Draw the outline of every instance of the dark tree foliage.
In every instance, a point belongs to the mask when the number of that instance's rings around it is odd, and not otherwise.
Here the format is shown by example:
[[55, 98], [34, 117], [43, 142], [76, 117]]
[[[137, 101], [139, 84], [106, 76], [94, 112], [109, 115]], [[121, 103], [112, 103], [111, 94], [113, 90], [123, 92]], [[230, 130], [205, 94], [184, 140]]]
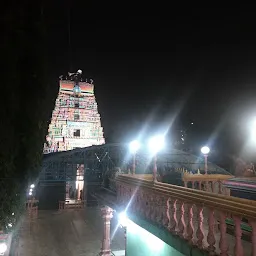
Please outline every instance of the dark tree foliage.
[[0, 224], [5, 227], [9, 217], [12, 216], [12, 212], [19, 213], [23, 207], [27, 188], [29, 181], [37, 177], [40, 164], [42, 157], [42, 151], [48, 124], [54, 104], [57, 91], [51, 89], [52, 85], [47, 76], [47, 51], [45, 41], [47, 37], [46, 30], [44, 24], [43, 5], [38, 1], [25, 2], [18, 4], [7, 6], [4, 14], [2, 17], [4, 26], [2, 36], [1, 49], [4, 68], [1, 78], [1, 96], [0, 105], [1, 109], [0, 136]]

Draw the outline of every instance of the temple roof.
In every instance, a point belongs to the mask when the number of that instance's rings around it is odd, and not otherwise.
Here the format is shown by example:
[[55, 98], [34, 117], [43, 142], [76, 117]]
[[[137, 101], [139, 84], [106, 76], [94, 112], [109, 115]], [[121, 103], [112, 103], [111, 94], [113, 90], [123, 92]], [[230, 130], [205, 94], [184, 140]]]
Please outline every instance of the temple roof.
[[[204, 173], [205, 166], [204, 157], [202, 157], [196, 156], [180, 150], [175, 149], [171, 149], [167, 151], [162, 153], [158, 153], [157, 160], [158, 170], [170, 170], [170, 169], [174, 170], [178, 170], [196, 173], [199, 169], [201, 173]], [[224, 174], [229, 175], [230, 173], [224, 169], [217, 165], [208, 161], [208, 174]], [[143, 161], [144, 163], [143, 164], [141, 160], [141, 165], [145, 165], [146, 162], [148, 162], [148, 157], [144, 157]]]
[[[172, 149], [158, 154], [157, 158], [157, 162], [158, 170], [171, 170], [171, 169], [190, 172], [197, 173], [199, 168], [201, 173], [204, 173], [204, 158], [196, 156], [180, 150]], [[97, 155], [105, 155], [101, 152], [107, 152], [109, 158], [103, 158], [108, 159], [114, 160], [111, 162], [115, 162], [116, 158], [121, 158], [118, 162], [124, 163], [131, 162], [131, 155], [129, 155], [129, 151], [126, 144], [106, 144], [104, 145], [94, 146], [85, 148], [81, 148], [72, 150], [49, 154], [44, 156], [44, 162], [51, 159], [53, 160], [59, 158], [65, 158], [69, 156], [75, 156], [84, 152], [93, 152]], [[136, 170], [138, 170], [138, 173], [148, 171], [152, 169], [152, 157], [143, 150], [137, 154], [136, 159]], [[208, 174], [221, 174], [230, 175], [230, 173], [224, 169], [213, 163], [208, 162]]]

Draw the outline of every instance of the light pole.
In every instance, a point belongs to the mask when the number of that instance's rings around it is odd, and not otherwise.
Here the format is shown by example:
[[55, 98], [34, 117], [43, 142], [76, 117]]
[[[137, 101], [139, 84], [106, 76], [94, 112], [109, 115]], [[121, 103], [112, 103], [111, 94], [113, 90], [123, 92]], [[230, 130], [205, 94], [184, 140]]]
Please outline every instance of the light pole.
[[150, 139], [148, 143], [149, 150], [153, 153], [153, 182], [156, 183], [157, 181], [157, 154], [164, 146], [164, 136], [158, 135], [151, 138]]
[[210, 151], [210, 148], [208, 146], [204, 146], [201, 148], [201, 152], [204, 156], [205, 164], [205, 174], [208, 174], [208, 165], [207, 161], [208, 155]]
[[136, 174], [135, 173], [136, 167], [136, 154], [140, 147], [140, 145], [139, 141], [135, 140], [131, 142], [130, 141], [129, 147], [130, 151], [133, 155], [133, 160], [132, 171], [132, 175]]
[[124, 211], [120, 213], [119, 213], [118, 217], [119, 221], [119, 225], [123, 228], [124, 228], [124, 232], [125, 246], [125, 256], [127, 256], [127, 230], [128, 220], [129, 220], [127, 216], [125, 211]]

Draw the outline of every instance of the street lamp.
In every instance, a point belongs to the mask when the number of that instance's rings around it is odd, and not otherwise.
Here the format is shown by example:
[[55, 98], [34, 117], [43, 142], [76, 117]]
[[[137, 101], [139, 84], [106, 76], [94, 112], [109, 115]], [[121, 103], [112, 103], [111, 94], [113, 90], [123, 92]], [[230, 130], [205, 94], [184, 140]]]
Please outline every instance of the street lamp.
[[127, 251], [126, 253], [127, 249], [127, 227], [129, 219], [128, 218], [125, 211], [124, 211], [120, 213], [119, 214], [118, 216], [119, 224], [123, 229], [124, 227], [124, 231], [125, 245], [125, 256], [127, 255]]
[[158, 135], [149, 139], [148, 145], [149, 149], [153, 154], [154, 163], [153, 172], [153, 181], [154, 183], [157, 182], [157, 153], [163, 148], [165, 143], [164, 142], [164, 136]]
[[34, 184], [31, 184], [30, 188], [33, 188], [31, 189], [35, 188], [35, 185]]
[[136, 154], [140, 147], [140, 142], [136, 140], [134, 140], [130, 142], [129, 147], [130, 151], [133, 155], [133, 163], [132, 172], [133, 176], [135, 174], [136, 164]]
[[201, 148], [201, 152], [204, 156], [205, 162], [205, 174], [208, 174], [208, 171], [207, 158], [210, 151], [210, 148], [208, 146], [204, 146]]

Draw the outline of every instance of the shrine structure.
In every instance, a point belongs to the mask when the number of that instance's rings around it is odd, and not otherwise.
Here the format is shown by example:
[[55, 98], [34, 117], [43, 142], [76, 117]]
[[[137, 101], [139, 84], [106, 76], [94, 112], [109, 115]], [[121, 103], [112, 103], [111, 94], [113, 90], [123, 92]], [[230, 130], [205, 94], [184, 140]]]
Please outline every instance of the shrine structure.
[[62, 75], [60, 78], [60, 84], [59, 91], [49, 127], [48, 132], [44, 146], [44, 152], [45, 154], [53, 152], [65, 151], [73, 149], [105, 144], [105, 140], [103, 134], [103, 129], [101, 125], [100, 114], [99, 115], [96, 99], [94, 93], [94, 86], [92, 80], [83, 82], [81, 76], [83, 71], [79, 70], [75, 73], [69, 73], [69, 75], [64, 81]]

